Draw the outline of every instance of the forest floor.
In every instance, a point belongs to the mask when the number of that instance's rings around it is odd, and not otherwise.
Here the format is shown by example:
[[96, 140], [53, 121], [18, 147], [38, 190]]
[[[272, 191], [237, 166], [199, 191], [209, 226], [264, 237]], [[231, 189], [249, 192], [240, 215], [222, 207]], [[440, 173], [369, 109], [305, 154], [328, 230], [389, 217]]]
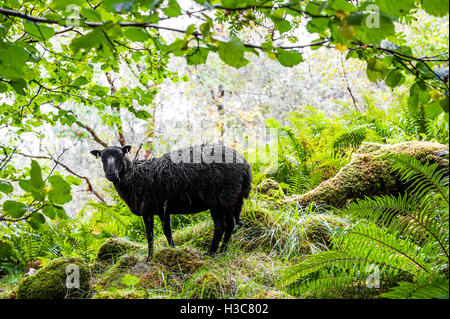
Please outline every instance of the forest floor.
[[[198, 221], [175, 231], [173, 235], [176, 248], [169, 247], [163, 234], [156, 237], [153, 258], [147, 262], [146, 258], [147, 248], [145, 243], [137, 243], [121, 238], [113, 238], [106, 240], [100, 248], [94, 261], [88, 264], [92, 275], [90, 292], [84, 297], [105, 299], [110, 298], [240, 298], [294, 298], [285, 287], [280, 284], [284, 269], [297, 262], [305, 255], [328, 249], [329, 240], [332, 232], [348, 225], [347, 220], [317, 207], [303, 210], [292, 204], [278, 207], [272, 200], [265, 200], [263, 196], [246, 201], [242, 214], [243, 225], [236, 228], [226, 252], [210, 256], [206, 255], [214, 232], [212, 220], [207, 212], [200, 214]], [[16, 297], [20, 275], [1, 278], [0, 298], [12, 298]], [[46, 294], [41, 290], [39, 296]], [[43, 284], [39, 284], [39, 290]]]

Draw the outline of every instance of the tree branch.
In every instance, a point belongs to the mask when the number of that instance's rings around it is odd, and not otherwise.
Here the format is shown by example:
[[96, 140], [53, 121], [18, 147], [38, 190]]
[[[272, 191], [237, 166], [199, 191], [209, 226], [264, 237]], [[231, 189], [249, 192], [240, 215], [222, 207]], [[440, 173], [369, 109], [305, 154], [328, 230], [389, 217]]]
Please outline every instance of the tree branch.
[[59, 110], [64, 111], [66, 111], [72, 114], [75, 118], [76, 119], [75, 123], [86, 130], [93, 138], [94, 140], [95, 141], [101, 145], [106, 148], [108, 147], [108, 144], [101, 139], [91, 127], [81, 122], [78, 118], [74, 113], [73, 111], [69, 110], [65, 110], [61, 108], [61, 107], [57, 105], [52, 105]]
[[102, 196], [96, 191], [94, 189], [88, 177], [84, 176], [81, 175], [75, 172], [66, 165], [61, 162], [57, 159], [50, 155], [51, 156], [34, 155], [30, 155], [18, 152], [17, 154], [29, 158], [41, 159], [52, 160], [57, 165], [59, 165], [63, 167], [66, 171], [75, 176], [86, 181], [88, 187], [87, 191], [93, 193], [98, 199], [104, 203], [106, 203], [106, 202]]

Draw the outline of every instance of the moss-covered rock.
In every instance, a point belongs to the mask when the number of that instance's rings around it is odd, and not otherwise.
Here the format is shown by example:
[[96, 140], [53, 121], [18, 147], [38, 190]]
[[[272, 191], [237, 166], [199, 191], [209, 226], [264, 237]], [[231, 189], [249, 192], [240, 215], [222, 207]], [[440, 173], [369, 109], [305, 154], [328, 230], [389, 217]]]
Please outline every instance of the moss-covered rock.
[[118, 238], [109, 238], [101, 245], [98, 251], [96, 259], [98, 261], [110, 261], [117, 260], [121, 256], [130, 251], [136, 250], [140, 247], [135, 244], [124, 239]]
[[175, 272], [192, 273], [204, 265], [204, 259], [203, 255], [199, 251], [194, 248], [188, 247], [175, 248], [169, 247], [171, 248], [164, 248], [157, 251], [154, 255], [153, 259], [158, 262], [162, 264], [172, 271]]
[[284, 197], [284, 193], [281, 187], [277, 182], [272, 179], [269, 178], [264, 180], [256, 187], [256, 191], [261, 194], [266, 195], [270, 197], [276, 198], [280, 198]]
[[[89, 293], [91, 286], [91, 272], [89, 267], [81, 258], [59, 258], [52, 261], [38, 271], [34, 275], [23, 278], [19, 283], [16, 297], [19, 299], [59, 299], [83, 297]], [[79, 285], [77, 289], [74, 281], [69, 281], [71, 287], [69, 289], [66, 281], [69, 276], [77, 274], [69, 269], [76, 266], [79, 271]]]
[[388, 194], [394, 194], [404, 190], [404, 185], [396, 174], [391, 172], [391, 166], [387, 156], [394, 154], [403, 154], [412, 156], [424, 163], [426, 161], [439, 163], [442, 167], [448, 166], [448, 160], [440, 156], [440, 153], [448, 151], [448, 146], [437, 143], [426, 142], [422, 141], [410, 141], [402, 143], [390, 145], [374, 143], [364, 143], [362, 147], [354, 154], [350, 163], [345, 166], [332, 178], [323, 182], [316, 188], [302, 195], [290, 197], [283, 200], [284, 203], [289, 203], [296, 202], [301, 206], [307, 206], [311, 203], [322, 204], [328, 205], [339, 208], [344, 206], [351, 200], [367, 196], [371, 196]]

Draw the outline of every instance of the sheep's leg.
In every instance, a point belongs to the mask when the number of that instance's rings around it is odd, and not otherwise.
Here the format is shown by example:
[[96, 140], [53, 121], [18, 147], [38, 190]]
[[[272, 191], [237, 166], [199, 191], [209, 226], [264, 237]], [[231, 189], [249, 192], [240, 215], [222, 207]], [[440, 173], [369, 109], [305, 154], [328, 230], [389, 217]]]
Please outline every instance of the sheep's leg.
[[235, 221], [238, 226], [242, 226], [243, 224], [242, 220], [240, 218], [242, 208], [243, 204], [243, 198], [241, 197], [238, 201], [233, 207], [233, 214]]
[[225, 231], [224, 236], [220, 250], [220, 252], [222, 252], [226, 251], [228, 242], [230, 239], [235, 226], [234, 217], [232, 213], [232, 211], [228, 211], [225, 216], [225, 220], [226, 222], [225, 227]]
[[210, 255], [214, 255], [218, 248], [220, 242], [223, 236], [224, 230], [224, 218], [222, 210], [214, 208], [215, 209], [211, 209], [211, 215], [213, 219], [214, 225], [214, 233], [209, 253]]
[[171, 226], [170, 213], [165, 213], [164, 216], [160, 215], [158, 216], [160, 217], [163, 228], [163, 231], [166, 237], [168, 242], [171, 247], [175, 247], [175, 245], [172, 238]]
[[148, 253], [147, 262], [152, 257], [153, 253], [153, 239], [154, 235], [153, 230], [154, 222], [154, 218], [153, 214], [148, 214], [143, 216], [144, 223], [146, 231], [147, 238], [148, 244]]

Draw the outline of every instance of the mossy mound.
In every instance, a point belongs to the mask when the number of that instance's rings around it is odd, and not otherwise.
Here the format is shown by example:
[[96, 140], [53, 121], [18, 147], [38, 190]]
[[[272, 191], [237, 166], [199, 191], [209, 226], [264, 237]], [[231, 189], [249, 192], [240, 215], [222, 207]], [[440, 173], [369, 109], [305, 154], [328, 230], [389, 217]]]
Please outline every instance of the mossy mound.
[[[48, 264], [42, 268], [35, 274], [24, 278], [19, 283], [16, 297], [19, 299], [59, 299], [83, 297], [89, 293], [91, 286], [91, 272], [89, 267], [81, 258], [59, 258], [53, 260]], [[72, 281], [68, 282], [72, 288], [68, 288], [66, 281], [68, 277], [77, 274], [69, 269], [75, 265], [79, 271], [79, 288], [75, 287], [76, 282]]]
[[139, 286], [143, 288], [150, 289], [156, 289], [164, 287], [164, 276], [171, 272], [163, 265], [159, 263], [150, 264], [142, 262], [135, 265], [129, 272], [130, 275], [136, 276], [139, 280]]
[[207, 270], [203, 270], [205, 271], [200, 271], [190, 276], [184, 284], [183, 291], [185, 291], [183, 298], [194, 299], [219, 299], [226, 298], [234, 293], [230, 290], [235, 290], [233, 283], [233, 281], [226, 279], [223, 274], [219, 273], [215, 271]]
[[284, 197], [284, 193], [281, 187], [277, 182], [272, 179], [269, 178], [264, 180], [256, 187], [256, 191], [261, 194], [274, 198], [282, 198]]
[[409, 155], [419, 160], [423, 163], [427, 161], [437, 163], [442, 167], [448, 166], [448, 160], [440, 156], [439, 154], [448, 150], [448, 146], [437, 143], [418, 141], [412, 141], [390, 145], [374, 143], [366, 143], [354, 154], [350, 163], [345, 166], [332, 178], [323, 182], [316, 188], [302, 195], [290, 197], [283, 200], [284, 204], [296, 202], [301, 206], [305, 207], [312, 203], [328, 205], [338, 208], [345, 206], [350, 201], [358, 198], [371, 197], [376, 195], [395, 194], [404, 190], [404, 185], [396, 174], [391, 171], [391, 166], [387, 156], [394, 154], [400, 154]]
[[199, 251], [194, 248], [188, 247], [174, 248], [170, 247], [161, 249], [156, 252], [153, 257], [154, 261], [161, 263], [173, 272], [192, 273], [201, 268], [204, 264], [204, 260], [203, 256]]
[[116, 260], [121, 256], [130, 251], [136, 250], [140, 247], [135, 244], [124, 239], [118, 238], [109, 238], [101, 245], [98, 251], [96, 259], [98, 261], [108, 262]]
[[128, 269], [134, 267], [138, 262], [139, 264], [139, 257], [133, 254], [126, 254], [121, 257], [119, 261], [119, 267]]

